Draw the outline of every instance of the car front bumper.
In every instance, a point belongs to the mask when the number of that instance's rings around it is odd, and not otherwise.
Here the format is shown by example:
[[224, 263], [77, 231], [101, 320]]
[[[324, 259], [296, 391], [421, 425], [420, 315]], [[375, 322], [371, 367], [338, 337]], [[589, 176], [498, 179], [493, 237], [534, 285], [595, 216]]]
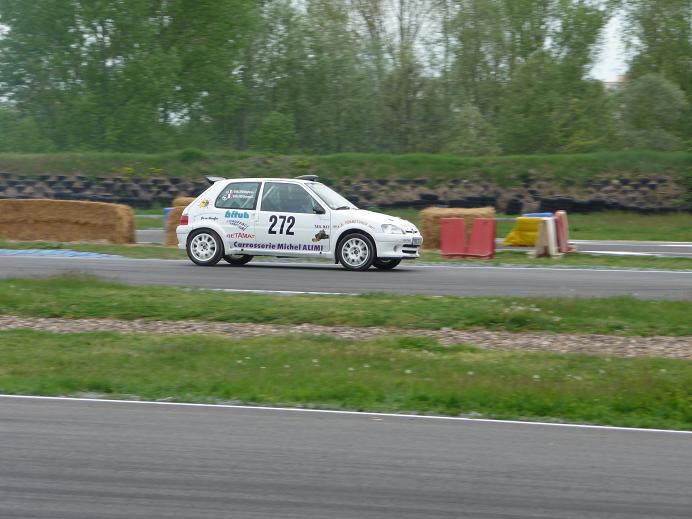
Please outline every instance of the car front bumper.
[[404, 259], [409, 258], [411, 259], [420, 257], [420, 250], [423, 242], [421, 234], [391, 234], [379, 233], [374, 236], [376, 241], [377, 257], [382, 258], [400, 258]]

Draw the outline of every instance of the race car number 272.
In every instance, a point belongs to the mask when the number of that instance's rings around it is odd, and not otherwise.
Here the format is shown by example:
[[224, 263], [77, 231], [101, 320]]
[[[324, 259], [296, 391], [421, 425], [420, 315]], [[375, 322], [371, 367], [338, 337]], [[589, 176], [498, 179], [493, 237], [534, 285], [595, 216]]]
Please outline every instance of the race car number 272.
[[[293, 235], [295, 234], [292, 230], [295, 224], [295, 217], [291, 216], [279, 215], [271, 215], [269, 219], [270, 225], [268, 232], [268, 234], [278, 234]], [[280, 226], [278, 229], [276, 228], [279, 223], [280, 220]]]

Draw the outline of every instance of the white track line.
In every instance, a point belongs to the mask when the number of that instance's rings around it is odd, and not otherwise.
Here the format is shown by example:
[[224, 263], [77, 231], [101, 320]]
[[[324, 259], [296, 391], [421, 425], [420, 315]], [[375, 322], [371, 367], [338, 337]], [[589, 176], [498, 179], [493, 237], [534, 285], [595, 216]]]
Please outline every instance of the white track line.
[[265, 289], [243, 289], [221, 288], [215, 288], [209, 289], [201, 288], [201, 290], [207, 290], [224, 292], [241, 293], [275, 294], [286, 295], [339, 295], [356, 296], [362, 294], [354, 293], [328, 292], [308, 291], [271, 290]]
[[185, 403], [162, 401], [125, 400], [111, 399], [68, 397], [53, 397], [29, 395], [16, 395], [0, 394], [0, 398], [13, 399], [57, 401], [66, 401], [99, 403], [145, 405], [191, 407], [208, 408], [253, 410], [275, 412], [304, 413], [316, 413], [355, 416], [363, 416], [401, 418], [421, 420], [431, 420], [507, 424], [585, 429], [608, 430], [644, 432], [682, 434], [692, 435], [692, 431], [659, 429], [634, 428], [624, 427], [560, 423], [523, 421], [517, 420], [503, 420], [444, 416], [365, 412], [298, 408], [239, 405], [191, 403]]

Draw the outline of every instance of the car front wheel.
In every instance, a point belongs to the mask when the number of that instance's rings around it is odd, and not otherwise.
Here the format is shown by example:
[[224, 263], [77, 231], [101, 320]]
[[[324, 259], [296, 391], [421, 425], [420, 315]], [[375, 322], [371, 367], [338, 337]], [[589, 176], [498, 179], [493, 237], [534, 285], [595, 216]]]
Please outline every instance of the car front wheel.
[[374, 260], [373, 264], [377, 269], [384, 270], [392, 270], [400, 264], [402, 260], [399, 258], [378, 258]]
[[223, 245], [220, 239], [216, 233], [209, 230], [201, 229], [192, 232], [188, 240], [186, 249], [189, 258], [196, 264], [202, 266], [212, 266], [218, 263], [223, 255]]
[[236, 266], [241, 266], [246, 264], [252, 260], [253, 256], [249, 255], [235, 254], [226, 255], [222, 258], [230, 264]]
[[338, 260], [345, 269], [359, 271], [366, 270], [372, 265], [375, 258], [375, 248], [374, 244], [370, 238], [364, 234], [358, 233], [354, 233], [346, 236], [340, 243], [338, 250]]

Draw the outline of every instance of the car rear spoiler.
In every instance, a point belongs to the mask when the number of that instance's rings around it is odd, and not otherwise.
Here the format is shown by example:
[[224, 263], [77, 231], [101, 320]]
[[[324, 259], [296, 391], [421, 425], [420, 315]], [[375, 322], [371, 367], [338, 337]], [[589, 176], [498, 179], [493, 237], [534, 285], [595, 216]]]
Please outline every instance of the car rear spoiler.
[[224, 177], [212, 176], [207, 176], [206, 179], [210, 184], [213, 184], [217, 182], [225, 179]]
[[316, 175], [302, 175], [294, 178], [308, 181], [317, 182], [319, 177]]

